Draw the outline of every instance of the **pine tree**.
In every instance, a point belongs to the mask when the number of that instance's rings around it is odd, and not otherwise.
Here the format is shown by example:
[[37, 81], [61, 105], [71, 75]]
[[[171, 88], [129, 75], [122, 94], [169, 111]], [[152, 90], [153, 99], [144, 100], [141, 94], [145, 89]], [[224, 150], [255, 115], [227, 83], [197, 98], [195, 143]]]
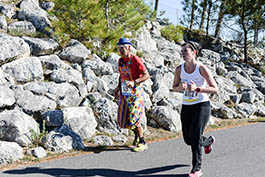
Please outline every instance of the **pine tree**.
[[102, 34], [104, 34], [107, 28], [103, 12], [97, 0], [54, 0], [55, 6], [54, 10], [51, 13], [56, 16], [57, 20], [53, 21], [52, 26], [55, 32], [55, 36], [62, 42], [67, 42], [71, 37], [80, 41], [89, 40], [91, 36], [97, 37], [101, 37]]
[[52, 26], [55, 32], [54, 33], [58, 40], [63, 43], [66, 43], [69, 39], [74, 38], [89, 45], [89, 41], [91, 41], [94, 39], [101, 39], [104, 50], [109, 51], [113, 51], [116, 44], [119, 38], [125, 34], [125, 32], [134, 31], [140, 28], [144, 24], [144, 20], [151, 17], [151, 11], [147, 5], [145, 4], [143, 0], [75, 0], [53, 0], [55, 4], [55, 8], [51, 13], [58, 18], [52, 22]]
[[225, 0], [221, 0], [221, 4], [219, 10], [217, 23], [216, 25], [214, 37], [219, 38], [221, 30], [222, 24], [223, 19], [225, 14], [225, 9], [226, 3], [225, 5]]
[[251, 29], [252, 26], [251, 19], [255, 19], [255, 12], [260, 9], [264, 6], [264, 2], [263, 4], [262, 1], [256, 0], [229, 0], [231, 1], [227, 2], [226, 14], [230, 14], [233, 17], [239, 17], [238, 22], [243, 31], [244, 37], [244, 62], [247, 63], [248, 61], [247, 49], [248, 45], [247, 41], [249, 32], [253, 29]]
[[254, 35], [254, 39], [253, 40], [255, 47], [258, 43], [258, 39], [259, 33], [260, 31], [264, 31], [265, 29], [265, 4], [261, 5], [261, 8], [258, 9], [251, 15], [249, 19], [250, 23], [250, 27], [253, 31]]
[[155, 4], [154, 9], [155, 16], [157, 16], [158, 7], [159, 1], [160, 0], [155, 0]]
[[204, 26], [204, 24], [206, 13], [208, 2], [208, 0], [202, 0], [202, 3], [201, 1], [200, 5], [202, 8], [201, 17], [201, 21], [199, 27], [200, 30], [202, 30]]

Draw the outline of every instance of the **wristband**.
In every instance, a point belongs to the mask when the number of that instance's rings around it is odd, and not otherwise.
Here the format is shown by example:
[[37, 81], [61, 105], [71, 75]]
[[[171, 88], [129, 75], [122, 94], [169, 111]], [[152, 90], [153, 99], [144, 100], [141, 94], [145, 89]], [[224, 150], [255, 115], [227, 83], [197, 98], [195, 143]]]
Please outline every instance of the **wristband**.
[[201, 88], [199, 87], [198, 87], [194, 90], [198, 93], [201, 92]]

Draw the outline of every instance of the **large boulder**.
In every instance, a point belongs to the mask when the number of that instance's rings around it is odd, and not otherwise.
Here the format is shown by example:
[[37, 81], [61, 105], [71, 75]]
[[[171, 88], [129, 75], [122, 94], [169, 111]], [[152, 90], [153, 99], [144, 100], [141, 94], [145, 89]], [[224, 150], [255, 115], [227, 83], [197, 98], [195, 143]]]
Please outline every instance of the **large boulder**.
[[27, 57], [25, 58], [21, 58], [12, 62], [5, 64], [2, 67], [3, 71], [7, 73], [11, 76], [14, 77], [17, 82], [23, 83], [32, 81], [37, 80], [43, 80], [43, 69], [41, 63], [37, 57]]
[[13, 142], [0, 141], [0, 165], [3, 165], [15, 162], [23, 158], [24, 154], [23, 153], [23, 148], [18, 145], [17, 143]]
[[33, 118], [22, 112], [17, 110], [12, 110], [8, 111], [4, 111], [0, 113], [0, 140], [6, 141], [17, 142], [19, 145], [24, 147], [32, 144], [32, 140], [34, 135], [38, 136], [39, 129], [39, 125], [38, 124]]
[[14, 60], [22, 57], [26, 57], [30, 55], [30, 48], [28, 44], [22, 39], [18, 37], [13, 37], [4, 33], [0, 33], [0, 64], [3, 64]]

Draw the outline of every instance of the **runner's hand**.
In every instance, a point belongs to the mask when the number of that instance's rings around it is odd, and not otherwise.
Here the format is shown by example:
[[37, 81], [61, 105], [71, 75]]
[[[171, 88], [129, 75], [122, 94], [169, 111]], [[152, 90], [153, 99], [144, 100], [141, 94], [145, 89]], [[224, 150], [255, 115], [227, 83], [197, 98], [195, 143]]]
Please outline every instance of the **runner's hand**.
[[134, 83], [134, 81], [127, 81], [126, 84], [127, 87], [132, 88], [135, 86]]
[[194, 90], [198, 87], [197, 86], [194, 81], [190, 80], [189, 84], [187, 85], [188, 87], [186, 88], [190, 91], [196, 91]]
[[182, 90], [185, 91], [186, 90], [188, 86], [187, 87], [187, 82], [183, 81], [185, 82], [180, 83], [182, 84], [180, 85]]

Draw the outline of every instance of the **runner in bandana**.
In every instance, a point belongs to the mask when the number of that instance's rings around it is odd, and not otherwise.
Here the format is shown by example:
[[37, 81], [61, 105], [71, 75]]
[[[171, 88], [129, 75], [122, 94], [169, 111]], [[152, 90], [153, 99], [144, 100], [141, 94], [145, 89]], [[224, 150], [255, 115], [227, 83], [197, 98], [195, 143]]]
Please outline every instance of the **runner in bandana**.
[[212, 150], [212, 145], [215, 140], [213, 136], [206, 137], [202, 135], [206, 125], [209, 119], [211, 114], [209, 98], [208, 94], [212, 93], [216, 94], [218, 90], [217, 85], [211, 74], [206, 66], [196, 60], [200, 52], [199, 45], [194, 42], [190, 41], [185, 43], [182, 47], [181, 53], [185, 62], [176, 68], [173, 86], [173, 90], [177, 92], [183, 92], [183, 97], [181, 115], [182, 129], [184, 140], [187, 145], [191, 146], [192, 156], [192, 169], [188, 177], [197, 177], [202, 176], [201, 166], [202, 162], [202, 147], [204, 147], [205, 154], [209, 154]]

